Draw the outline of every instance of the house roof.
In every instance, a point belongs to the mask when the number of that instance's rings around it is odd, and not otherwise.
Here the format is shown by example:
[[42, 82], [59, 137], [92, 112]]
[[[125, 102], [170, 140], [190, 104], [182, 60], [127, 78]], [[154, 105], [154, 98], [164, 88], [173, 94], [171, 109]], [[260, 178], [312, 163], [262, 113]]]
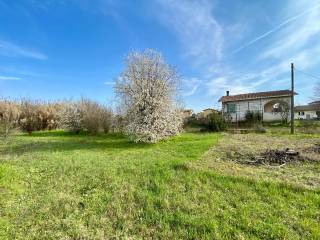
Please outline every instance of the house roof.
[[[228, 102], [239, 101], [250, 100], [267, 98], [276, 97], [286, 97], [291, 96], [291, 91], [289, 90], [278, 90], [276, 91], [259, 92], [253, 93], [240, 94], [236, 95], [222, 96], [219, 100], [219, 102]], [[297, 94], [296, 92], [295, 95]]]
[[294, 110], [297, 112], [302, 111], [320, 111], [320, 103], [318, 104], [312, 104], [306, 105], [296, 106]]
[[315, 101], [311, 102], [310, 101], [309, 105], [319, 104], [320, 106], [320, 100]]
[[207, 108], [202, 110], [203, 111], [214, 111], [218, 112], [218, 110], [211, 108]]

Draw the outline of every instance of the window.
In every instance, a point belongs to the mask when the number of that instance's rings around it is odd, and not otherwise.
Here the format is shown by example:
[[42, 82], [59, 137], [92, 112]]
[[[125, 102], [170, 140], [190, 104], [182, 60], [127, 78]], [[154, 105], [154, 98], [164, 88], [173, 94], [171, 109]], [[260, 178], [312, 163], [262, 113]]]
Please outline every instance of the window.
[[236, 111], [236, 105], [234, 104], [227, 104], [227, 112], [230, 113], [235, 113]]

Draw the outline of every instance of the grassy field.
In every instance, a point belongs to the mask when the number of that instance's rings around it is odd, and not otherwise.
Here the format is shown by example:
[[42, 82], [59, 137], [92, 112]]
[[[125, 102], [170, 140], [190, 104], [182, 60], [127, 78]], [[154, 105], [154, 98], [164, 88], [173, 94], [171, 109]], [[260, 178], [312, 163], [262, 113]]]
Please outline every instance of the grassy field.
[[[154, 145], [129, 143], [122, 135], [106, 135], [95, 137], [82, 135], [76, 136], [57, 131], [35, 133], [31, 135], [18, 135], [9, 145], [0, 145], [0, 239], [320, 239], [320, 187], [318, 183], [320, 172], [319, 163], [298, 165], [285, 172], [299, 176], [282, 181], [280, 176], [283, 169], [273, 169], [271, 173], [262, 167], [245, 167], [232, 162], [222, 161], [219, 154], [221, 146], [230, 141], [242, 141], [231, 135], [188, 133]], [[311, 188], [308, 181], [298, 181], [311, 176], [315, 179]], [[307, 133], [296, 139], [311, 138]], [[290, 139], [287, 135], [282, 135], [276, 138]], [[271, 135], [265, 135], [264, 141], [268, 141]]]

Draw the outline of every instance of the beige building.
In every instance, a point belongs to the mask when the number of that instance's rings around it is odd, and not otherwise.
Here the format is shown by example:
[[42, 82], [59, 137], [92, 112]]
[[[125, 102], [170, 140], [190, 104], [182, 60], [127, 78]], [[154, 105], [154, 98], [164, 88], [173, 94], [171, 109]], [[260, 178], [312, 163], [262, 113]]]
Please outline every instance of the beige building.
[[315, 102], [307, 105], [296, 106], [295, 109], [295, 119], [304, 119], [308, 120], [313, 119], [320, 119], [320, 102]]
[[182, 114], [184, 119], [187, 118], [191, 117], [193, 113], [193, 110], [191, 109], [184, 109], [183, 111], [182, 109]]
[[208, 108], [203, 110], [197, 114], [197, 118], [204, 118], [208, 116], [209, 114], [214, 113], [219, 113], [219, 111], [211, 108]]

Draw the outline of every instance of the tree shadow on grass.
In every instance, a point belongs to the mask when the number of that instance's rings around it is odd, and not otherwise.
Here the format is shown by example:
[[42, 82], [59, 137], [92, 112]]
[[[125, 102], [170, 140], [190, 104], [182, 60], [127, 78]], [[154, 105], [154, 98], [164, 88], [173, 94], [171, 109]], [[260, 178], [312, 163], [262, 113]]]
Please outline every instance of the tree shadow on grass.
[[[60, 132], [36, 132], [31, 135], [22, 135], [24, 139], [30, 139], [31, 141], [26, 143], [25, 141], [16, 145], [2, 149], [1, 154], [12, 154], [21, 155], [26, 153], [43, 152], [63, 152], [81, 150], [111, 151], [117, 149], [117, 150], [144, 149], [151, 148], [153, 144], [141, 143], [135, 143], [128, 140], [125, 136], [118, 134], [107, 134], [96, 136], [89, 136], [85, 134], [77, 135], [58, 131]], [[44, 139], [38, 139], [32, 137], [48, 137], [48, 140]], [[60, 137], [61, 139], [57, 138]]]
[[124, 138], [126, 137], [123, 134], [119, 133], [110, 133], [106, 134], [102, 133], [97, 135], [91, 135], [87, 132], [84, 132], [84, 131], [77, 134], [70, 132], [66, 132], [62, 130], [54, 130], [50, 131], [37, 131], [30, 133], [32, 134], [24, 133], [20, 135], [20, 136], [28, 138], [37, 137], [68, 137], [79, 138], [83, 137], [102, 138], [108, 138], [112, 139], [119, 138], [117, 139]]

